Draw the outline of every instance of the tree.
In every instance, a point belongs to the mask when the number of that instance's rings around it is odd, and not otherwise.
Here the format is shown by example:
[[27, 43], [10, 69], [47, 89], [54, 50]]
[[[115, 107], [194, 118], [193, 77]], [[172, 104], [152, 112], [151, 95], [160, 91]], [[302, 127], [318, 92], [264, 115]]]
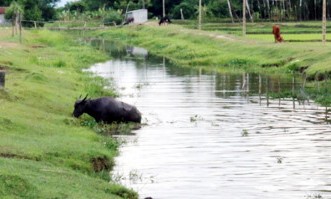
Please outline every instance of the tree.
[[[253, 17], [260, 20], [272, 20], [276, 21], [283, 20], [297, 20], [302, 18], [302, 20], [317, 20], [322, 19], [322, 0], [248, 0], [246, 6], [247, 15], [253, 22]], [[87, 7], [76, 7], [75, 10], [79, 12], [80, 10], [91, 11], [97, 11], [104, 8], [108, 11], [110, 9], [124, 13], [128, 6], [128, 10], [139, 9], [145, 7], [148, 9], [150, 17], [157, 16], [162, 16], [162, 0], [78, 0], [76, 5], [84, 5]], [[206, 17], [215, 18], [236, 18], [238, 19], [242, 17], [243, 9], [242, 4], [243, 0], [203, 0], [204, 9], [206, 11]], [[180, 19], [181, 17], [181, 8], [186, 19], [197, 19], [196, 9], [197, 10], [199, 0], [165, 0], [166, 15], [168, 15], [173, 18]], [[43, 11], [47, 10], [44, 6], [40, 6], [38, 2], [46, 2], [42, 5], [52, 5], [53, 0], [18, 0], [22, 2], [28, 2], [33, 1], [33, 4], [37, 4], [37, 8], [41, 10], [41, 17], [46, 19], [51, 17], [45, 15]], [[1, 2], [7, 3], [12, 1], [11, 0], [0, 0]], [[331, 7], [329, 4], [327, 10], [329, 14]], [[29, 4], [30, 9], [34, 8], [30, 5]]]
[[0, 0], [0, 6], [9, 6], [11, 2], [11, 0]]
[[180, 9], [182, 9], [183, 14], [186, 19], [194, 19], [196, 18], [195, 7], [193, 7], [191, 2], [187, 1], [184, 1], [177, 5], [171, 10], [171, 14], [173, 18], [178, 19], [182, 18], [181, 17]]
[[21, 5], [15, 1], [12, 1], [10, 5], [10, 6], [6, 12], [5, 17], [5, 18], [10, 19], [12, 19], [12, 35], [14, 38], [14, 35], [18, 33], [18, 29], [20, 28], [21, 24], [21, 18], [23, 13], [23, 9]]
[[65, 10], [72, 11], [76, 11], [80, 13], [84, 12], [84, 11], [88, 10], [87, 7], [87, 6], [84, 2], [78, 1], [76, 2], [71, 2], [66, 4], [65, 6]]
[[[25, 21], [45, 21], [54, 20], [56, 17], [56, 12], [55, 7], [56, 3], [60, 0], [16, 0], [18, 1], [12, 0], [0, 0], [0, 4], [2, 2], [6, 5], [16, 2], [19, 4], [24, 12], [23, 17]], [[24, 24], [29, 26], [33, 25], [32, 23], [28, 22]]]

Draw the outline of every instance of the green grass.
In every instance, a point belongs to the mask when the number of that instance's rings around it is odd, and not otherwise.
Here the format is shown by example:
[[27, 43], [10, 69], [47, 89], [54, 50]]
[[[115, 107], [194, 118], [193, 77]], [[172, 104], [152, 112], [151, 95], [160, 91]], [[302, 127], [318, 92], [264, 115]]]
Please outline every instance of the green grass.
[[[252, 23], [248, 20], [246, 27], [247, 34], [271, 34], [272, 30], [272, 26], [275, 24], [279, 25], [283, 34], [321, 34], [322, 25], [321, 21], [315, 21], [293, 22], [258, 22]], [[238, 23], [212, 22], [204, 22], [202, 25], [202, 30], [211, 31], [217, 31], [222, 33], [238, 35], [242, 35], [242, 23]], [[192, 29], [197, 29], [197, 25], [196, 21], [191, 21], [189, 20], [185, 21], [175, 20], [174, 23], [182, 25], [184, 27]], [[327, 29], [331, 28], [331, 22], [327, 22]]]
[[[6, 49], [0, 51], [0, 65], [7, 69], [5, 88], [0, 90], [1, 113], [0, 120], [0, 163], [1, 167], [0, 176], [0, 198], [7, 198], [137, 198], [136, 193], [117, 185], [108, 184], [109, 176], [108, 172], [114, 163], [113, 158], [118, 154], [112, 139], [95, 133], [92, 129], [82, 126], [80, 120], [72, 118], [73, 105], [78, 96], [87, 93], [91, 96], [110, 95], [115, 95], [114, 91], [102, 89], [105, 83], [101, 78], [94, 78], [81, 72], [82, 67], [87, 67], [93, 63], [106, 60], [107, 56], [89, 47], [77, 45], [69, 35], [44, 30], [36, 31], [24, 31], [22, 44], [17, 43], [18, 38], [11, 38], [9, 30], [1, 30], [0, 37], [0, 45]], [[101, 172], [96, 172], [94, 162], [95, 158], [102, 158], [104, 165]]]
[[[294, 34], [282, 33], [282, 37], [284, 38], [285, 42], [322, 42], [322, 38], [321, 34]], [[272, 34], [249, 34], [248, 37], [253, 39], [260, 40], [269, 41], [273, 42], [274, 40], [274, 38]]]

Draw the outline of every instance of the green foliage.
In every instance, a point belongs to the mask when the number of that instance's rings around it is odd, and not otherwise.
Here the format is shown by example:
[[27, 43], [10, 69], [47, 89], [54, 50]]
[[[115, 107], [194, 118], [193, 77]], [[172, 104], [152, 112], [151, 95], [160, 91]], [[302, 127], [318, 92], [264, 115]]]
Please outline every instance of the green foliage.
[[81, 13], [87, 10], [87, 6], [84, 2], [78, 1], [76, 2], [70, 2], [65, 5], [64, 9], [72, 12], [73, 11], [77, 11], [75, 12]]
[[8, 20], [14, 19], [12, 18], [18, 14], [18, 13], [23, 14], [24, 12], [24, 11], [21, 4], [17, 3], [16, 1], [12, 1], [9, 8], [6, 10], [5, 17]]
[[113, 24], [117, 25], [122, 23], [123, 18], [120, 12], [113, 10], [108, 10], [106, 14], [103, 21], [105, 25], [115, 25]]
[[104, 79], [100, 77], [96, 77], [92, 78], [87, 78], [85, 79], [86, 83], [84, 87], [85, 93], [88, 93], [90, 97], [105, 96], [109, 96], [113, 97], [117, 96], [117, 94], [114, 90], [110, 89], [105, 89], [105, 86], [110, 86], [110, 84], [109, 80]]
[[[128, 135], [132, 133], [132, 130], [139, 129], [141, 126], [141, 124], [131, 123], [115, 123], [115, 122], [111, 124], [101, 123], [96, 123], [96, 121], [92, 117], [85, 115], [83, 115], [80, 120], [80, 125], [88, 127], [94, 130], [95, 132], [104, 136], [123, 135]], [[109, 148], [117, 149], [118, 145], [117, 141], [111, 139], [109, 140], [108, 140], [106, 145], [108, 149]]]
[[10, 0], [11, 4], [10, 8], [6, 11], [6, 17], [7, 19], [11, 19], [13, 15], [14, 11], [20, 11], [20, 13], [23, 13], [23, 20], [24, 24], [28, 26], [32, 26], [34, 24], [26, 21], [34, 20], [37, 21], [45, 21], [54, 20], [56, 16], [55, 7], [55, 3], [59, 1], [60, 0]]
[[[267, 21], [282, 21], [305, 20], [318, 20], [322, 18], [322, 3], [318, 3], [313, 0], [308, 0], [304, 1], [298, 0], [292, 0], [291, 3], [285, 3], [281, 1], [270, 3], [260, 0], [249, 2], [249, 9], [255, 19]], [[119, 10], [123, 15], [127, 8], [131, 10], [144, 8], [148, 9], [150, 17], [160, 17], [162, 14], [162, 0], [138, 0], [140, 1], [116, 0], [112, 1], [106, 0], [79, 0], [81, 1], [68, 3], [65, 8], [67, 10], [75, 10], [80, 13], [82, 10], [89, 11], [96, 11], [100, 9], [110, 9]], [[183, 9], [185, 19], [196, 19], [198, 7], [198, 0], [173, 0], [169, 1], [165, 1], [165, 8], [166, 14], [176, 19], [180, 19], [180, 9]], [[227, 0], [204, 0], [202, 2], [204, 19], [212, 19], [229, 18], [229, 9]], [[239, 22], [242, 15], [242, 0], [229, 0], [230, 6], [235, 19]]]
[[[43, 20], [42, 17], [42, 11], [36, 6], [38, 5], [34, 5], [30, 6], [26, 6], [25, 8], [24, 19], [27, 20], [32, 20], [39, 21]], [[31, 24], [32, 26], [32, 23]]]
[[110, 192], [115, 194], [123, 198], [128, 199], [133, 199], [138, 198], [138, 194], [135, 192], [126, 188], [124, 188], [121, 186], [113, 185], [115, 186], [112, 186], [109, 190]]
[[[331, 105], [331, 87], [330, 80], [326, 80], [323, 82], [318, 82], [310, 83], [306, 90], [313, 99], [317, 102], [323, 106], [328, 107], [330, 107]], [[317, 86], [317, 90], [316, 88]]]
[[210, 10], [210, 13], [213, 14], [209, 17], [215, 17], [219, 18], [230, 17], [229, 14], [227, 2], [226, 0], [213, 0], [209, 1], [208, 5], [207, 5]]
[[10, 198], [36, 198], [40, 196], [36, 195], [34, 194], [36, 194], [35, 189], [36, 191], [36, 187], [35, 187], [25, 179], [21, 177], [13, 175], [0, 174], [0, 196], [1, 198], [5, 197]]
[[181, 16], [180, 9], [182, 9], [184, 18], [187, 19], [194, 19], [196, 18], [195, 9], [196, 8], [192, 7], [192, 2], [186, 1], [184, 1], [177, 5], [173, 8], [172, 13], [173, 18], [177, 19], [181, 19]]

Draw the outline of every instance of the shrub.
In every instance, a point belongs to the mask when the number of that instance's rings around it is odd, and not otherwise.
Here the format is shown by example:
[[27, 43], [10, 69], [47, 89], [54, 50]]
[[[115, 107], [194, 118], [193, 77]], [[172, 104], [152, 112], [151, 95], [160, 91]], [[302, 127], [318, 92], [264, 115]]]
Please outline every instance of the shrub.
[[108, 11], [105, 17], [103, 22], [104, 22], [105, 25], [111, 25], [115, 24], [117, 25], [122, 23], [123, 18], [119, 12], [117, 11], [111, 10], [109, 11]]

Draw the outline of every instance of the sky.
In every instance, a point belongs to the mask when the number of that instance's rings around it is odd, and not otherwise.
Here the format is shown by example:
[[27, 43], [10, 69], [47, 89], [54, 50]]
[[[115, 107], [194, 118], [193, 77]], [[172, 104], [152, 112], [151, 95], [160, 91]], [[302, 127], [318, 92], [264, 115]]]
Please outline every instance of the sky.
[[57, 3], [57, 7], [62, 7], [68, 2], [77, 1], [75, 0], [60, 0], [58, 4]]

